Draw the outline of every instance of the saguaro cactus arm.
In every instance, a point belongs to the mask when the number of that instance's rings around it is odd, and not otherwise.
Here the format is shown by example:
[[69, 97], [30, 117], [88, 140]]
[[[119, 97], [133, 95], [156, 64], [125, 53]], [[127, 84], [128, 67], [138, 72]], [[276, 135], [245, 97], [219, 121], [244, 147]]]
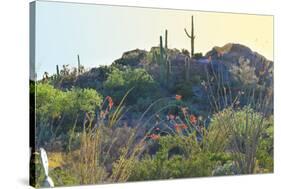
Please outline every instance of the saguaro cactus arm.
[[191, 55], [193, 58], [194, 52], [194, 41], [195, 37], [194, 32], [194, 26], [193, 17], [192, 15], [191, 26], [191, 33], [189, 34], [186, 28], [184, 28], [185, 34], [186, 32], [187, 37], [191, 39]]
[[[188, 32], [186, 28], [184, 28], [184, 30], [186, 34], [189, 38], [193, 38], [192, 37]], [[194, 40], [196, 37], [197, 36], [193, 36]]]

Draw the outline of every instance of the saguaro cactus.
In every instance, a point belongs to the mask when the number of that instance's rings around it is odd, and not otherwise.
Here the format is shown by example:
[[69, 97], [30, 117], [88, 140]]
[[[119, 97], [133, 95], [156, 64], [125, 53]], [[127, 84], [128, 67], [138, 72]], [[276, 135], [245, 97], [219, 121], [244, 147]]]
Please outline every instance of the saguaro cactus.
[[78, 76], [81, 72], [81, 67], [79, 54], [77, 55], [78, 63]]
[[162, 36], [160, 36], [160, 58], [161, 62], [160, 64], [162, 67], [162, 73], [165, 73], [165, 69], [166, 71], [166, 82], [167, 86], [169, 83], [171, 72], [171, 64], [169, 60], [168, 53], [168, 30], [165, 30], [165, 48], [163, 48]]
[[192, 15], [191, 22], [191, 34], [188, 33], [186, 27], [184, 30], [187, 36], [187, 37], [191, 39], [191, 55], [193, 58], [194, 54], [194, 42], [195, 38], [194, 31], [194, 26], [193, 17]]
[[58, 78], [60, 74], [59, 70], [59, 66], [57, 64], [56, 67], [57, 76]]
[[171, 64], [170, 59], [169, 61], [167, 57], [166, 65], [166, 69], [167, 73], [166, 72], [167, 81], [167, 85], [169, 85], [169, 83], [171, 72]]
[[161, 65], [165, 64], [163, 63], [165, 58], [164, 57], [164, 50], [163, 45], [162, 36], [160, 36], [160, 63]]
[[188, 81], [189, 80], [190, 70], [190, 58], [188, 57], [185, 58], [185, 62], [184, 71], [185, 81]]
[[165, 33], [165, 48], [167, 51], [168, 47], [168, 30], [166, 28]]

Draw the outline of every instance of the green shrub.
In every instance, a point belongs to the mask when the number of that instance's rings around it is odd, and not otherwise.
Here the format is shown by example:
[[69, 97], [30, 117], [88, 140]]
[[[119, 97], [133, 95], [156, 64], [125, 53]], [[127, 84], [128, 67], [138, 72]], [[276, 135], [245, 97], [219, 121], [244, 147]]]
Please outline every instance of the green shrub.
[[203, 57], [203, 54], [201, 53], [194, 53], [193, 59], [194, 58], [195, 59], [199, 59]]
[[232, 157], [237, 167], [240, 174], [251, 174], [255, 172], [258, 168], [257, 163], [257, 159], [260, 158], [260, 163], [265, 167], [272, 167], [269, 165], [265, 165], [266, 163], [270, 164], [272, 155], [268, 154], [266, 149], [271, 149], [273, 148], [270, 137], [269, 137], [268, 141], [262, 136], [269, 124], [273, 125], [272, 120], [265, 117], [261, 114], [248, 107], [244, 107], [244, 108], [236, 110], [236, 111], [230, 108], [224, 110], [218, 113], [213, 117], [210, 127], [208, 135], [205, 141], [205, 146], [207, 146], [208, 150], [214, 153], [229, 151], [232, 153]]
[[266, 122], [265, 124], [267, 124], [265, 131], [262, 134], [261, 140], [258, 146], [257, 153], [257, 157], [259, 169], [258, 171], [263, 172], [273, 172], [274, 159], [273, 152], [273, 135], [274, 137], [273, 130], [273, 116], [271, 116]]
[[78, 122], [82, 123], [83, 119], [84, 113], [94, 113], [97, 108], [101, 105], [102, 98], [100, 94], [93, 89], [85, 89], [73, 88], [67, 91], [63, 91], [55, 88], [51, 85], [44, 83], [38, 83], [36, 86], [36, 138], [37, 136], [36, 142], [39, 144], [44, 144], [50, 141], [50, 139], [55, 137], [61, 134], [65, 134]]
[[126, 101], [126, 103], [131, 105], [136, 103], [140, 96], [143, 98], [150, 97], [148, 98], [154, 99], [155, 97], [155, 93], [157, 87], [158, 87], [156, 82], [154, 80], [148, 73], [146, 70], [142, 69], [134, 69], [128, 68], [124, 70], [116, 69], [112, 71], [105, 83], [106, 94], [110, 95], [118, 105], [124, 95], [129, 89], [133, 88], [132, 92], [129, 95]]
[[230, 161], [228, 161], [228, 162], [222, 165], [219, 164], [213, 171], [212, 174], [214, 176], [219, 176], [230, 175], [234, 175], [238, 173], [237, 170], [237, 168], [234, 162]]
[[56, 187], [61, 186], [69, 186], [78, 185], [80, 184], [79, 181], [72, 172], [65, 170], [64, 170], [61, 168], [56, 168], [52, 170], [51, 169], [49, 175], [52, 179]]
[[145, 154], [144, 158], [137, 162], [133, 170], [129, 180], [133, 181], [148, 180], [162, 179], [179, 178], [189, 177], [210, 176], [215, 165], [215, 162], [211, 160], [209, 153], [208, 153], [201, 149], [200, 144], [196, 141], [195, 133], [188, 137], [181, 137], [177, 135], [172, 136], [172, 135], [165, 136], [160, 138], [159, 143], [160, 146], [155, 155], [151, 156]]

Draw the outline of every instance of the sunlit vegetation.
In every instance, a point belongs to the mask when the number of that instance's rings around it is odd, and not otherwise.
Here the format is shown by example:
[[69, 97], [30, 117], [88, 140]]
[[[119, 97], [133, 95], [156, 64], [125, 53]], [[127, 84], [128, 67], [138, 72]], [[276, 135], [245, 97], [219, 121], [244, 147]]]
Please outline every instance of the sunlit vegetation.
[[[167, 42], [168, 31], [166, 31], [164, 44], [160, 36], [160, 45], [152, 48], [149, 52], [136, 49], [126, 53], [111, 65], [90, 69], [85, 68], [79, 63], [78, 68], [70, 68], [65, 65], [62, 70], [56, 67], [57, 73], [53, 75], [45, 73], [42, 79], [32, 85], [31, 95], [35, 95], [36, 100], [35, 113], [36, 118], [35, 129], [35, 152], [32, 156], [32, 169], [36, 172], [34, 185], [39, 188], [44, 178], [42, 167], [39, 158], [38, 150], [41, 146], [48, 152], [50, 175], [57, 186], [104, 183], [210, 176], [236, 175], [273, 172], [273, 62], [267, 60], [259, 54], [259, 58], [244, 46], [236, 44], [228, 44], [223, 48], [216, 47], [204, 56], [194, 51], [192, 43], [192, 55], [186, 50], [168, 49]], [[186, 30], [188, 36], [192, 39], [193, 32], [189, 35]], [[242, 55], [236, 52], [246, 52]]]

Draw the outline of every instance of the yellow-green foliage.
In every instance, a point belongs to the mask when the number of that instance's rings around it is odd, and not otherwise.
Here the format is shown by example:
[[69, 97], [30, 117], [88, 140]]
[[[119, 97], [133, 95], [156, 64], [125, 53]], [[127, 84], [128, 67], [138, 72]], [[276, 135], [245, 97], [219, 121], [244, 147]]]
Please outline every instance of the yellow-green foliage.
[[157, 93], [156, 92], [152, 93], [151, 91], [155, 91], [157, 84], [153, 78], [151, 76], [145, 69], [139, 68], [133, 69], [129, 68], [125, 70], [115, 69], [110, 73], [104, 85], [108, 95], [112, 97], [116, 103], [120, 103], [121, 100], [128, 90], [133, 89], [129, 95], [126, 100], [126, 104], [135, 105], [137, 101], [138, 101], [140, 96], [143, 98], [150, 97], [148, 98], [154, 99]]
[[63, 153], [61, 152], [49, 152], [48, 154], [49, 168], [53, 169], [54, 168], [61, 167], [63, 164]]
[[[273, 125], [272, 119], [267, 118], [261, 114], [248, 107], [243, 108], [236, 111], [230, 108], [224, 110], [216, 114], [212, 120], [209, 132], [205, 142], [211, 152], [216, 152], [229, 151], [232, 155], [238, 168], [240, 173], [244, 173], [248, 174], [256, 172], [257, 166], [257, 153], [262, 154], [260, 151], [264, 148], [270, 148], [269, 146], [273, 147], [272, 143], [268, 142], [268, 147], [264, 147], [260, 146], [265, 142], [264, 134], [269, 126], [269, 125]], [[270, 160], [272, 158], [272, 154], [267, 154]], [[268, 165], [268, 169], [272, 170], [272, 166]], [[265, 162], [271, 161], [263, 159]]]
[[265, 173], [269, 172], [269, 173], [273, 172], [274, 165], [273, 151], [274, 151], [273, 144], [274, 129], [273, 124], [273, 116], [270, 117], [270, 118], [266, 120], [265, 125], [266, 123], [266, 128], [265, 130], [262, 134], [261, 140], [258, 147], [257, 154], [258, 167], [257, 172], [264, 173], [265, 171]]
[[[86, 113], [94, 115], [95, 110], [101, 105], [102, 99], [101, 95], [93, 89], [87, 89], [73, 88], [70, 90], [64, 91], [55, 88], [51, 85], [46, 83], [38, 83], [36, 86], [36, 138], [37, 145], [48, 142], [55, 137], [60, 134], [66, 134], [74, 124], [75, 125], [79, 115], [79, 119], [82, 120], [82, 116]], [[69, 118], [64, 119], [66, 115]]]
[[99, 107], [102, 101], [101, 95], [97, 93], [94, 89], [85, 89], [73, 88], [70, 90], [64, 92], [64, 91], [55, 88], [51, 85], [43, 83], [38, 83], [36, 86], [36, 111], [40, 119], [40, 115], [44, 116], [45, 118], [48, 117], [54, 118], [59, 116], [63, 113], [71, 113], [73, 114], [78, 112], [76, 111], [88, 112], [92, 112], [98, 107]]

